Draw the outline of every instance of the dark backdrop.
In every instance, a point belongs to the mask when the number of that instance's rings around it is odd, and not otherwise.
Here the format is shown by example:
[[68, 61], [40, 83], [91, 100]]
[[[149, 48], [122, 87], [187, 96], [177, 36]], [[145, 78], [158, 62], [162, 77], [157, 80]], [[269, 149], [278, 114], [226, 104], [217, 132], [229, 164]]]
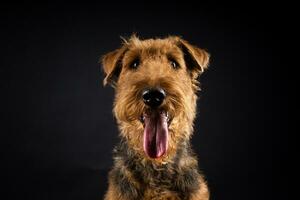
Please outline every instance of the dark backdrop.
[[287, 77], [282, 65], [281, 46], [283, 39], [283, 28], [284, 20], [279, 11], [285, 10], [282, 6], [263, 6], [254, 2], [231, 6], [222, 6], [218, 4], [207, 6], [198, 3], [152, 2], [140, 3], [82, 4], [53, 3], [49, 4], [19, 4], [1, 5], [1, 138], [1, 180], [5, 184], [1, 188], [10, 199], [50, 200], [71, 199], [100, 199], [107, 187], [107, 172], [112, 164], [111, 154], [118, 132], [112, 116], [113, 89], [102, 85], [103, 75], [98, 60], [101, 55], [120, 46], [120, 36], [130, 36], [134, 31], [143, 38], [172, 35], [180, 35], [192, 43], [208, 50], [212, 56], [209, 70], [201, 77], [202, 89], [199, 95], [198, 117], [195, 124], [196, 130], [192, 140], [193, 146], [199, 157], [200, 165], [206, 176], [211, 190], [212, 199], [220, 200], [287, 199], [287, 186], [285, 174], [282, 168], [287, 154], [288, 112]]

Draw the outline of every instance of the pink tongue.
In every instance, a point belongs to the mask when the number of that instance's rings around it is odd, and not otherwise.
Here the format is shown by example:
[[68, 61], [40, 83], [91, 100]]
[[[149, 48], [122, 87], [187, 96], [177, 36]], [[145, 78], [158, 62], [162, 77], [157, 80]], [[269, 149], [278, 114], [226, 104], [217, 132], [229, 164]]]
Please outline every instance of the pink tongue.
[[144, 140], [143, 144], [145, 153], [150, 157], [153, 158], [158, 158], [164, 155], [167, 150], [168, 132], [167, 117], [165, 113], [164, 112], [160, 113], [156, 112], [154, 112], [149, 115], [144, 115], [144, 121], [145, 125], [144, 132]]

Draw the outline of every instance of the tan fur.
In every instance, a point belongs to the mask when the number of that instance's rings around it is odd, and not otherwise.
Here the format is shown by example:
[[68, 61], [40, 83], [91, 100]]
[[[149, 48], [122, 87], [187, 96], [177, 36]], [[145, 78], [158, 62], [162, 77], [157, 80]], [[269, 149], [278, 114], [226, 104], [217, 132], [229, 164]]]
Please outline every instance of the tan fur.
[[207, 185], [203, 179], [202, 176], [199, 181], [201, 184], [200, 183], [200, 188], [196, 193], [192, 194], [190, 200], [208, 200], [210, 196], [210, 195]]
[[[102, 59], [105, 75], [104, 84], [111, 84], [116, 90], [113, 113], [117, 120], [121, 136], [125, 138], [130, 146], [142, 160], [150, 160], [154, 163], [159, 164], [171, 162], [177, 149], [178, 141], [187, 140], [191, 137], [193, 130], [193, 123], [196, 113], [196, 103], [197, 99], [196, 92], [199, 88], [199, 84], [196, 79], [207, 67], [209, 60], [209, 56], [205, 51], [190, 44], [186, 41], [178, 37], [170, 37], [163, 39], [156, 39], [140, 40], [136, 36], [132, 36], [128, 41], [124, 40], [122, 47], [105, 55]], [[160, 86], [166, 90], [167, 94], [166, 98], [161, 107], [167, 110], [172, 119], [169, 131], [168, 151], [161, 159], [151, 159], [147, 157], [143, 150], [143, 126], [138, 119], [147, 108], [140, 98], [141, 91], [146, 87], [154, 87]], [[170, 191], [150, 188], [145, 188], [143, 200], [179, 200], [177, 194]], [[106, 195], [105, 200], [125, 200], [110, 179], [109, 181], [109, 188]], [[205, 200], [209, 199], [208, 188], [202, 179], [200, 189], [196, 193], [191, 195], [191, 200]], [[192, 165], [198, 161], [192, 159], [186, 160], [180, 160], [182, 167]], [[192, 66], [187, 66], [184, 55], [184, 50], [193, 59]], [[138, 56], [141, 62], [136, 70], [131, 69], [130, 65]], [[175, 60], [181, 67], [174, 70], [170, 64], [170, 59]], [[123, 172], [138, 188], [138, 183], [131, 176], [130, 172]]]

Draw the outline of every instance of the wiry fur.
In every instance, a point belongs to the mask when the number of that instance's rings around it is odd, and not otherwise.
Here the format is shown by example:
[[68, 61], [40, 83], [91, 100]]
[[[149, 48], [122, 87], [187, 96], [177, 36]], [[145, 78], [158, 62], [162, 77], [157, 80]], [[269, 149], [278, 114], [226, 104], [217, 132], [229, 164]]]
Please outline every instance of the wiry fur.
[[[116, 92], [113, 111], [116, 118], [120, 131], [121, 142], [114, 150], [114, 166], [109, 175], [109, 188], [104, 200], [180, 200], [207, 200], [209, 196], [206, 184], [198, 169], [197, 160], [190, 147], [189, 140], [193, 130], [193, 123], [196, 112], [196, 93], [199, 88], [197, 77], [206, 69], [210, 56], [203, 50], [192, 45], [178, 37], [170, 37], [163, 39], [155, 39], [141, 40], [134, 35], [128, 41], [124, 40], [122, 47], [105, 55], [102, 60], [105, 76], [104, 84], [110, 84], [114, 87]], [[160, 109], [166, 110], [172, 120], [169, 127], [168, 149], [165, 155], [157, 159], [151, 159], [143, 152], [143, 125], [139, 120], [141, 115], [148, 109], [141, 99], [141, 92], [146, 88], [159, 86], [166, 91], [167, 95]], [[129, 66], [137, 57], [140, 63], [137, 69], [133, 69]], [[178, 64], [178, 68], [172, 68], [169, 61], [174, 61]]]

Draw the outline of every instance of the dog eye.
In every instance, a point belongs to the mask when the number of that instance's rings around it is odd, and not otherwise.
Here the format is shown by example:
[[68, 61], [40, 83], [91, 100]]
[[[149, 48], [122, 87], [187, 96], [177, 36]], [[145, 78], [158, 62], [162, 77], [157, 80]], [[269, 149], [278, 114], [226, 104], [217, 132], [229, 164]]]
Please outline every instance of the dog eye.
[[138, 59], [136, 59], [132, 61], [130, 65], [130, 68], [133, 69], [137, 69], [140, 63], [140, 60]]
[[171, 58], [170, 63], [173, 69], [178, 69], [179, 68], [179, 64], [174, 60], [172, 59]]

